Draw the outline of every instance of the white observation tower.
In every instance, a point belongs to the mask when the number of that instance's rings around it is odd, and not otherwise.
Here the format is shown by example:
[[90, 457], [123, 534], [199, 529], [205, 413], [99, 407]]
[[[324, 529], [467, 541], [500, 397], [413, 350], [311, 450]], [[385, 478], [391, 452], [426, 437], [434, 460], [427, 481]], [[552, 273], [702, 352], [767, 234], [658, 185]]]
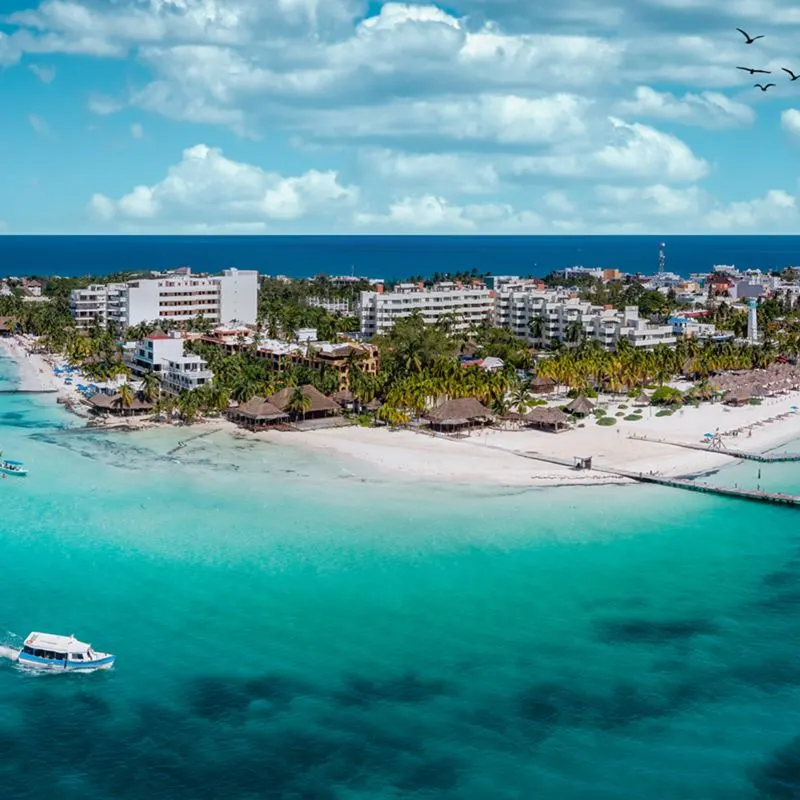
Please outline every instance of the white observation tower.
[[750, 298], [748, 301], [747, 337], [748, 342], [755, 345], [758, 341], [757, 307], [757, 302], [755, 298]]

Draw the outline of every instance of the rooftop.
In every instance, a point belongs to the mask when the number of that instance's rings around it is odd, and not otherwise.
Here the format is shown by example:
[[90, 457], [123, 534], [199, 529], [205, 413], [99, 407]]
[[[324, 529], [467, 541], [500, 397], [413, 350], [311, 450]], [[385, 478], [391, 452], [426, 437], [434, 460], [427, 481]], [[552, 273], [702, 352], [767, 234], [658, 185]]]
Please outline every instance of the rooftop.
[[56, 635], [38, 632], [31, 632], [25, 641], [25, 645], [38, 649], [63, 653], [84, 653], [90, 648], [89, 644], [80, 641], [71, 636]]

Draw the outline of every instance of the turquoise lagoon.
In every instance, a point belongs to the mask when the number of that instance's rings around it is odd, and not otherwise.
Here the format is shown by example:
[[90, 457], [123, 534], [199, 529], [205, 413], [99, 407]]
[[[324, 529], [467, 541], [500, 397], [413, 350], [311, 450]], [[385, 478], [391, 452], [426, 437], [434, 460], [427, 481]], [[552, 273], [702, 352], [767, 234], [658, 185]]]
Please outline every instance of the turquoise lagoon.
[[[0, 395], [0, 447], [29, 464], [31, 477], [0, 481], [0, 639], [15, 644], [31, 629], [75, 634], [119, 655], [113, 673], [30, 676], [7, 662], [0, 666], [0, 787], [17, 798], [285, 798], [290, 800], [484, 799], [785, 798], [800, 796], [800, 636], [800, 516], [797, 512], [648, 487], [607, 487], [526, 491], [389, 482], [357, 466], [198, 429], [125, 434], [84, 432], [47, 398]], [[762, 468], [762, 481], [800, 490], [798, 472], [785, 465]], [[0, 361], [5, 388], [14, 385], [13, 363]]]

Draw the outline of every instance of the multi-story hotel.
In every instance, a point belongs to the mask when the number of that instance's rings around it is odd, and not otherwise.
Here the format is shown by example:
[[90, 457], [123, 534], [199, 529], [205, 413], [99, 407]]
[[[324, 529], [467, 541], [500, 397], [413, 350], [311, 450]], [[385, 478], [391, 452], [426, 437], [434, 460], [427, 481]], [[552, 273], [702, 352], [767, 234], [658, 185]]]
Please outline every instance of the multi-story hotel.
[[132, 280], [122, 284], [94, 285], [71, 292], [70, 305], [73, 318], [80, 327], [88, 327], [93, 324], [117, 323], [123, 327], [161, 320], [184, 322], [200, 316], [215, 324], [235, 321], [254, 325], [257, 315], [258, 271], [229, 269], [216, 276], [194, 276], [189, 270], [150, 278]]
[[70, 297], [70, 309], [71, 315], [77, 326], [83, 328], [88, 328], [94, 325], [106, 326], [110, 322], [119, 323], [121, 319], [121, 311], [124, 295], [127, 289], [127, 285], [123, 283], [113, 283], [109, 284], [95, 284], [82, 289], [72, 290]]
[[427, 324], [432, 324], [444, 318], [452, 319], [453, 330], [467, 330], [482, 323], [491, 321], [494, 310], [494, 292], [482, 285], [467, 285], [445, 282], [426, 288], [421, 284], [400, 284], [390, 291], [362, 291], [356, 311], [360, 322], [361, 334], [366, 338], [387, 333], [394, 325], [396, 320], [418, 313]]
[[639, 317], [638, 307], [628, 306], [622, 312], [587, 302], [566, 290], [543, 291], [538, 281], [508, 281], [499, 287], [495, 297], [495, 316], [496, 324], [537, 345], [544, 346], [556, 341], [568, 344], [588, 339], [597, 341], [606, 348], [615, 350], [620, 340], [625, 339], [634, 347], [651, 348], [658, 344], [674, 345], [677, 341], [672, 325], [654, 325]]

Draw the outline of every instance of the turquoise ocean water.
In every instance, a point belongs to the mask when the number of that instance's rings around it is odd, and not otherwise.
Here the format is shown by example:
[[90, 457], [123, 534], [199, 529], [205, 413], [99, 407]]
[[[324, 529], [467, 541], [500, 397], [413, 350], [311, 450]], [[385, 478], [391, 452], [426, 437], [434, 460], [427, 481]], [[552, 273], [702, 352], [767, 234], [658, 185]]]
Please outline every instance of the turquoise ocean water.
[[[523, 491], [390, 483], [363, 470], [285, 448], [208, 434], [169, 456], [179, 440], [203, 434], [197, 430], [115, 435], [75, 431], [76, 422], [46, 399], [0, 395], [0, 447], [31, 466], [30, 478], [0, 480], [0, 639], [13, 643], [33, 629], [75, 634], [119, 655], [112, 673], [32, 676], [0, 662], [0, 786], [4, 795], [22, 798], [285, 798], [289, 800], [477, 799], [788, 798], [800, 796], [800, 514], [643, 486]], [[762, 467], [762, 484], [800, 491], [796, 466]], [[14, 364], [0, 359], [0, 389], [14, 386]], [[742, 483], [755, 477], [735, 467]]]

